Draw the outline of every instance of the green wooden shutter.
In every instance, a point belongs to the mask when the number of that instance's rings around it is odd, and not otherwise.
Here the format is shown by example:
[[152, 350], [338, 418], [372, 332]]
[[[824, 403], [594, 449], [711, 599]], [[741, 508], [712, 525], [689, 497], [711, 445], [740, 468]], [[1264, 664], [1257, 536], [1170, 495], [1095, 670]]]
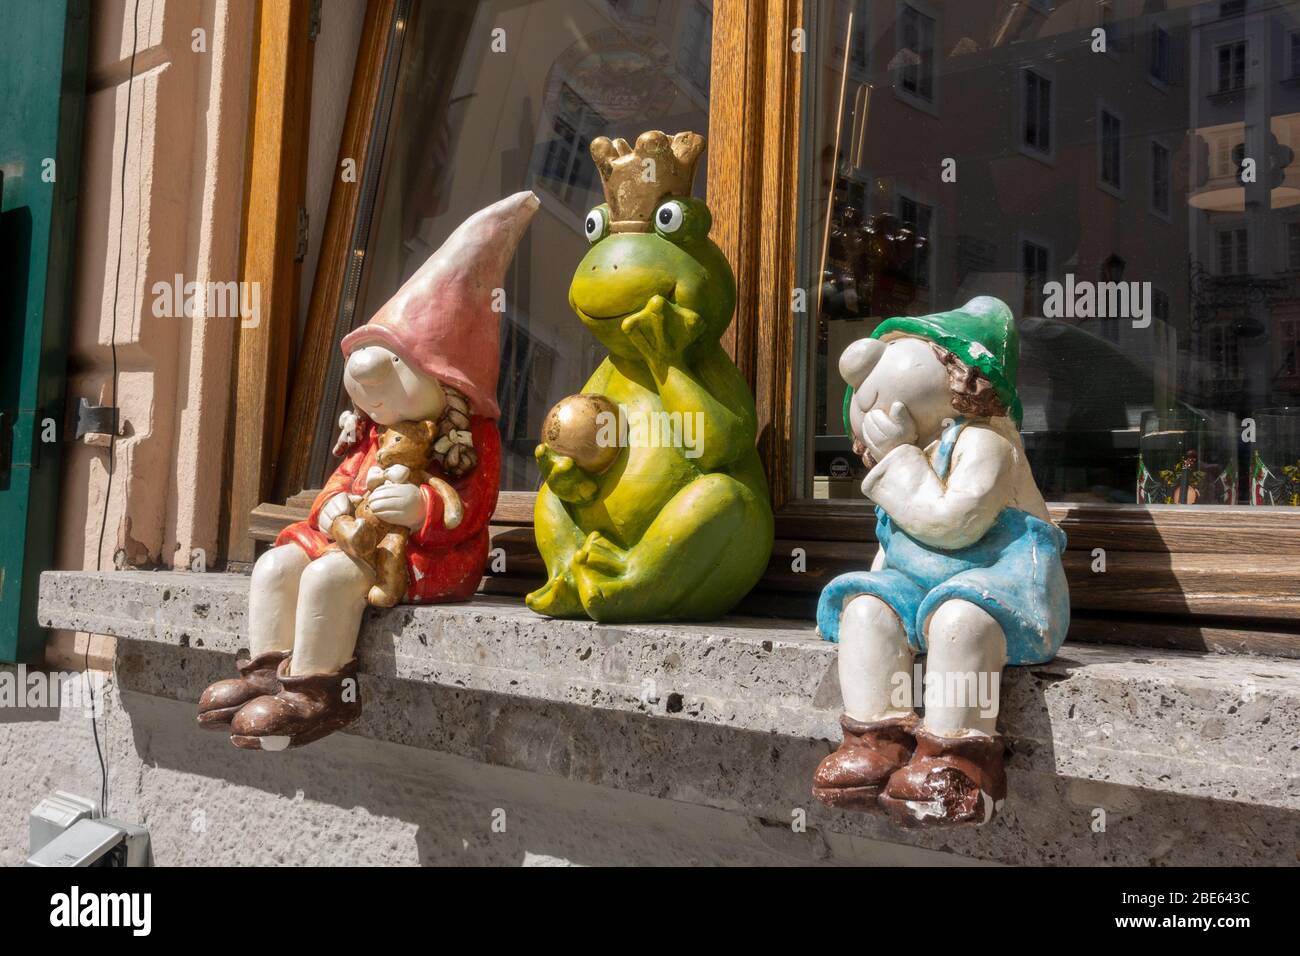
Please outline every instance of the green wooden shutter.
[[[85, 93], [89, 17], [88, 0], [0, 0], [0, 233], [0, 491], [0, 662], [41, 660], [45, 635], [34, 620], [39, 573], [52, 565], [59, 494], [70, 285]], [[45, 420], [57, 422], [57, 442], [41, 442]]]

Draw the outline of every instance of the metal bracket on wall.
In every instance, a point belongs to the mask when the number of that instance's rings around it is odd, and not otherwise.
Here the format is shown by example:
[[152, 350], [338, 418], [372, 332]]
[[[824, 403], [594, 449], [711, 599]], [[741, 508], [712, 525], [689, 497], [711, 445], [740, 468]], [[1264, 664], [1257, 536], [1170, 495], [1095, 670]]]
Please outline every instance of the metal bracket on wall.
[[91, 405], [86, 398], [80, 396], [74, 417], [68, 423], [66, 431], [71, 434], [71, 440], [80, 440], [87, 435], [101, 435], [116, 436], [118, 432], [119, 409], [115, 406]]

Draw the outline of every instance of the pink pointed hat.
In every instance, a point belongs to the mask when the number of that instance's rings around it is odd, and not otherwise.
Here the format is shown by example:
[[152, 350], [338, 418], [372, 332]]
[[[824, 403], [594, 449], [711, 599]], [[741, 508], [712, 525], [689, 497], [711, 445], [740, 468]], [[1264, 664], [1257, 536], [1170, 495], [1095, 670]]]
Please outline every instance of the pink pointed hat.
[[466, 394], [474, 414], [497, 418], [500, 413], [495, 396], [499, 369], [500, 314], [492, 309], [493, 291], [504, 286], [505, 273], [521, 238], [540, 203], [531, 191], [521, 191], [474, 213], [460, 225], [368, 323], [350, 332], [340, 343], [345, 358], [361, 344], [380, 344], [390, 349], [412, 367]]

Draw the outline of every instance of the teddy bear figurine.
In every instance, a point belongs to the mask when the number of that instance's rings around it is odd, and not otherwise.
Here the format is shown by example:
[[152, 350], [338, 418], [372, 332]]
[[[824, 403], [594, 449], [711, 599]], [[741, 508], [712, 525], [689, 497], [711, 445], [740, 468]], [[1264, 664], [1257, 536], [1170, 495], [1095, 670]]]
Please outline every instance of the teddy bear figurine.
[[355, 508], [352, 515], [339, 515], [330, 529], [340, 550], [367, 564], [374, 570], [376, 581], [367, 594], [368, 604], [377, 607], [393, 607], [403, 598], [410, 584], [405, 557], [410, 529], [378, 517], [368, 503], [374, 490], [389, 485], [428, 485], [441, 498], [444, 528], [455, 529], [463, 518], [463, 503], [454, 487], [443, 478], [426, 470], [436, 466], [451, 478], [460, 478], [478, 463], [472, 444], [466, 398], [453, 390], [447, 388], [447, 409], [440, 423], [429, 421], [403, 421], [379, 430], [376, 464], [367, 469], [365, 495], [351, 495]]
[[[1019, 431], [1021, 404], [1016, 391], [1019, 340], [1010, 309], [995, 297], [978, 297], [950, 313], [890, 318], [842, 353], [838, 368], [847, 385], [844, 421], [868, 470], [861, 489], [876, 505], [878, 549], [870, 570], [839, 575], [823, 589], [816, 614], [821, 637], [838, 643], [838, 671], [844, 707], [842, 744], [819, 764], [814, 776], [813, 796], [832, 807], [886, 813], [904, 827], [986, 824], [1002, 806], [1006, 793], [1003, 741], [996, 728], [1002, 667], [1049, 662], [1064, 640], [1069, 622], [1069, 593], [1062, 563], [1066, 535], [1053, 523], [1030, 469]], [[916, 680], [915, 654], [927, 654], [924, 681]], [[913, 708], [924, 703], [923, 722]]]
[[496, 202], [466, 218], [371, 319], [342, 338], [343, 383], [356, 412], [345, 412], [337, 452], [342, 458], [304, 519], [285, 528], [252, 568], [247, 619], [248, 654], [236, 659], [238, 676], [214, 683], [200, 695], [198, 724], [229, 733], [233, 745], [247, 750], [280, 751], [309, 744], [358, 720], [362, 706], [355, 650], [364, 612], [370, 603], [438, 603], [468, 600], [482, 581], [489, 554], [489, 523], [498, 497], [501, 450], [497, 390], [501, 312], [493, 305], [517, 246], [541, 202], [525, 190]]

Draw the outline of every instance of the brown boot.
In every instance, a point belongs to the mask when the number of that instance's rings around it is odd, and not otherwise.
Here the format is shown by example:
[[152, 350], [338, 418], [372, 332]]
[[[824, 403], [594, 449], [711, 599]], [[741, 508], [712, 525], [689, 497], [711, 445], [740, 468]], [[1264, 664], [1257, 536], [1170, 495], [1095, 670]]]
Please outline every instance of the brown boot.
[[273, 695], [279, 691], [280, 685], [276, 675], [278, 665], [290, 655], [289, 651], [272, 651], [253, 658], [238, 657], [235, 662], [241, 677], [221, 680], [210, 685], [200, 697], [197, 720], [200, 726], [209, 729], [226, 729], [237, 712], [247, 703], [263, 695]]
[[361, 703], [357, 673], [357, 662], [354, 657], [338, 671], [330, 674], [294, 676], [289, 674], [291, 660], [287, 657], [279, 666], [278, 677], [281, 687], [273, 696], [262, 696], [245, 705], [231, 722], [231, 740], [238, 748], [277, 751], [307, 744], [349, 725], [361, 715]]
[[840, 720], [843, 733], [842, 742], [838, 750], [823, 759], [815, 772], [812, 791], [815, 798], [832, 807], [873, 812], [878, 812], [877, 798], [892, 773], [904, 765], [911, 757], [916, 744], [914, 734], [917, 718], [913, 715], [863, 723], [843, 714]]
[[916, 731], [917, 746], [912, 761], [891, 776], [878, 802], [900, 826], [925, 828], [970, 824], [980, 825], [991, 820], [1005, 799], [1004, 741], [1001, 736], [974, 735], [954, 738], [940, 737], [921, 728]]

